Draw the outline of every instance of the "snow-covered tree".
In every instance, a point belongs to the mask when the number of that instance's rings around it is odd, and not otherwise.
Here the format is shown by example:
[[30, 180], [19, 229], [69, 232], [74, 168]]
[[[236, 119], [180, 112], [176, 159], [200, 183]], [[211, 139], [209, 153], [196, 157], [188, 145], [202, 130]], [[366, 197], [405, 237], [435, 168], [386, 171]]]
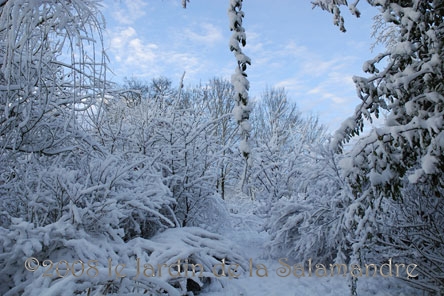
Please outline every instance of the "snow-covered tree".
[[2, 1], [0, 12], [0, 148], [4, 150], [43, 153], [50, 155], [72, 150], [83, 144], [93, 145], [74, 123], [77, 111], [89, 108], [103, 92], [104, 87], [103, 80], [106, 68], [102, 54], [100, 30], [103, 24], [97, 1], [81, 0], [65, 2], [55, 1]]
[[[431, 186], [444, 186], [442, 175], [444, 167], [443, 149], [444, 103], [443, 64], [444, 8], [441, 1], [367, 1], [373, 6], [379, 7], [382, 18], [399, 32], [392, 35], [395, 39], [385, 52], [364, 64], [363, 70], [372, 75], [368, 77], [354, 77], [359, 97], [362, 101], [356, 109], [354, 116], [347, 120], [336, 134], [335, 143], [340, 150], [343, 143], [349, 140], [352, 136], [359, 135], [362, 131], [365, 120], [372, 121], [372, 116], [379, 117], [381, 113], [385, 115], [384, 125], [371, 131], [369, 135], [360, 140], [351, 153], [352, 161], [348, 174], [356, 190], [362, 192], [370, 190], [375, 193], [396, 198], [399, 194], [403, 177], [407, 175], [411, 183], [427, 183]], [[329, 1], [317, 1], [319, 2], [332, 3]]]
[[233, 148], [234, 144], [238, 139], [236, 127], [231, 118], [227, 117], [232, 111], [235, 105], [233, 98], [235, 96], [232, 84], [228, 81], [218, 78], [212, 78], [203, 88], [203, 94], [202, 102], [206, 108], [206, 112], [211, 115], [210, 120], [217, 120], [213, 130], [213, 134], [217, 142], [217, 144], [220, 155], [218, 172], [217, 187], [222, 199], [225, 199], [227, 188], [229, 186], [233, 187], [237, 185], [232, 183], [236, 180], [233, 179], [232, 168], [236, 161], [240, 161], [236, 156]]
[[291, 101], [284, 89], [277, 89], [271, 88], [265, 90], [260, 100], [256, 103], [252, 120], [254, 128], [255, 150], [254, 162], [248, 175], [250, 184], [250, 189], [259, 193], [260, 198], [266, 201], [269, 206], [283, 197], [289, 198], [295, 194], [295, 184], [300, 176], [302, 168], [310, 158], [306, 158], [311, 152], [311, 148], [321, 144], [325, 139], [325, 131], [315, 117], [304, 118], [298, 111], [295, 103]]
[[182, 90], [180, 96], [166, 79], [156, 79], [147, 87], [139, 103], [134, 106], [128, 106], [126, 99], [111, 100], [107, 107], [106, 116], [101, 125], [94, 128], [101, 141], [115, 151], [126, 154], [130, 158], [141, 153], [153, 159], [150, 166], [156, 166], [162, 173], [164, 182], [171, 191], [176, 204], [172, 207], [181, 226], [191, 226], [198, 225], [216, 230], [225, 226], [224, 219], [218, 220], [224, 213], [225, 207], [216, 199], [220, 197], [220, 178], [227, 178], [228, 158], [227, 151], [231, 149], [230, 142], [235, 130], [229, 120], [231, 113], [225, 114], [227, 106], [220, 106], [214, 102], [228, 101], [231, 88], [228, 82], [224, 84], [212, 81], [208, 85]]
[[[350, 236], [356, 256], [369, 256], [371, 249], [382, 244], [396, 253], [413, 252], [433, 266], [433, 272], [424, 272], [425, 281], [443, 287], [438, 278], [442, 278], [442, 268], [435, 268], [442, 258], [442, 251], [433, 237], [441, 237], [442, 233], [438, 225], [442, 225], [442, 215], [423, 215], [413, 213], [411, 207], [433, 205], [443, 196], [444, 176], [444, 6], [441, 0], [367, 0], [370, 5], [378, 8], [377, 26], [382, 32], [378, 40], [386, 43], [386, 50], [363, 64], [363, 71], [369, 73], [369, 77], [353, 77], [361, 103], [356, 108], [354, 115], [345, 121], [335, 135], [333, 147], [339, 151], [343, 151], [343, 144], [355, 136], [361, 135], [357, 143], [346, 154], [342, 164], [348, 183], [352, 186], [355, 199], [347, 209], [355, 230]], [[344, 29], [344, 20], [340, 15], [341, 6], [347, 5], [346, 1], [315, 0], [313, 4], [334, 14], [335, 23]], [[384, 115], [383, 123], [373, 128], [367, 135], [362, 135], [365, 122], [373, 120]], [[433, 234], [423, 235], [416, 234], [421, 227], [427, 228]], [[359, 16], [356, 3], [348, 5], [354, 15]], [[397, 211], [389, 213], [387, 207]]]

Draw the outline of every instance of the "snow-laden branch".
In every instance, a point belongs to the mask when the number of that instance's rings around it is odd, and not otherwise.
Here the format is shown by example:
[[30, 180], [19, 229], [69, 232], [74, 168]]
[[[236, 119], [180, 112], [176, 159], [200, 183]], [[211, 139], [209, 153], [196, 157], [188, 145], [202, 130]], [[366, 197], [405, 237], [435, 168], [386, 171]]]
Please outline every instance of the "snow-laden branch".
[[249, 98], [248, 97], [249, 83], [246, 72], [247, 66], [252, 64], [250, 58], [243, 53], [241, 47], [246, 46], [246, 37], [245, 30], [242, 25], [244, 14], [242, 10], [242, 0], [230, 0], [230, 3], [228, 13], [230, 24], [230, 30], [233, 32], [229, 43], [230, 49], [234, 54], [238, 64], [234, 74], [232, 76], [231, 81], [234, 87], [236, 104], [233, 113], [235, 119], [240, 126], [241, 140], [240, 149], [244, 157], [248, 159], [251, 152], [248, 142], [250, 134], [251, 128], [249, 121], [249, 116], [251, 109], [248, 103]]

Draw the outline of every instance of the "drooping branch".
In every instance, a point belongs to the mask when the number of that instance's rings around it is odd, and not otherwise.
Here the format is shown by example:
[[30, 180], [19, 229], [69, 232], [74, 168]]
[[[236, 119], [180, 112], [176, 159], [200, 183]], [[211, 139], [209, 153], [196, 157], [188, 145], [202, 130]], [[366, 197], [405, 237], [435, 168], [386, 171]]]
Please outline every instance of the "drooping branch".
[[248, 98], [249, 83], [246, 72], [247, 66], [252, 64], [250, 58], [243, 53], [241, 47], [246, 46], [246, 37], [245, 30], [242, 25], [244, 14], [242, 10], [242, 0], [230, 0], [230, 3], [228, 12], [230, 24], [230, 30], [233, 32], [230, 41], [230, 50], [233, 52], [238, 64], [234, 74], [232, 75], [231, 80], [234, 87], [236, 104], [233, 113], [235, 119], [240, 126], [241, 140], [240, 149], [244, 157], [248, 159], [251, 151], [248, 143], [251, 127], [249, 120], [249, 116], [251, 109], [248, 104], [249, 96]]
[[191, 2], [188, 0], [182, 0], [182, 7], [185, 8], [187, 7], [187, 3]]

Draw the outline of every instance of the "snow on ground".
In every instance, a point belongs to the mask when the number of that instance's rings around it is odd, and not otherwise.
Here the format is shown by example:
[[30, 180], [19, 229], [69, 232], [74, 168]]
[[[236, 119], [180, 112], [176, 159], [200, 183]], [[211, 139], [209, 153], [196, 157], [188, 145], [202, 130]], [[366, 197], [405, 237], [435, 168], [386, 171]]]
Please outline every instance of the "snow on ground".
[[[254, 213], [258, 202], [245, 198], [228, 200], [228, 207], [232, 213], [232, 232], [224, 234], [227, 238], [237, 243], [245, 252], [245, 257], [252, 260], [252, 277], [249, 270], [245, 271], [236, 279], [226, 279], [223, 283], [224, 287], [211, 287], [200, 295], [209, 296], [241, 295], [246, 296], [275, 296], [331, 295], [350, 295], [349, 280], [341, 276], [321, 278], [314, 276], [297, 278], [292, 274], [286, 277], [279, 277], [276, 272], [278, 268], [283, 267], [279, 263], [277, 258], [270, 258], [264, 246], [269, 239], [269, 235], [261, 229], [264, 221]], [[384, 296], [397, 295], [402, 296], [423, 294], [413, 290], [400, 281], [393, 278], [384, 278], [379, 276], [374, 278], [359, 278], [358, 283], [358, 295], [373, 295]], [[267, 267], [268, 276], [261, 277], [257, 276], [256, 271], [263, 275], [263, 271], [255, 268], [259, 263]]]

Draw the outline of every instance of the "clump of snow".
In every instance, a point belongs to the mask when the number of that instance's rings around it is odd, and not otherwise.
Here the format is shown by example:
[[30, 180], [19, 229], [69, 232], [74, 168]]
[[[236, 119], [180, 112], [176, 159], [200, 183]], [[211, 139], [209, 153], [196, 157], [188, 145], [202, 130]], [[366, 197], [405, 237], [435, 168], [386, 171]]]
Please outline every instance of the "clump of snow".
[[437, 169], [435, 165], [439, 163], [439, 161], [436, 157], [429, 154], [426, 155], [421, 158], [421, 166], [423, 170], [426, 174], [431, 174], [435, 173]]

